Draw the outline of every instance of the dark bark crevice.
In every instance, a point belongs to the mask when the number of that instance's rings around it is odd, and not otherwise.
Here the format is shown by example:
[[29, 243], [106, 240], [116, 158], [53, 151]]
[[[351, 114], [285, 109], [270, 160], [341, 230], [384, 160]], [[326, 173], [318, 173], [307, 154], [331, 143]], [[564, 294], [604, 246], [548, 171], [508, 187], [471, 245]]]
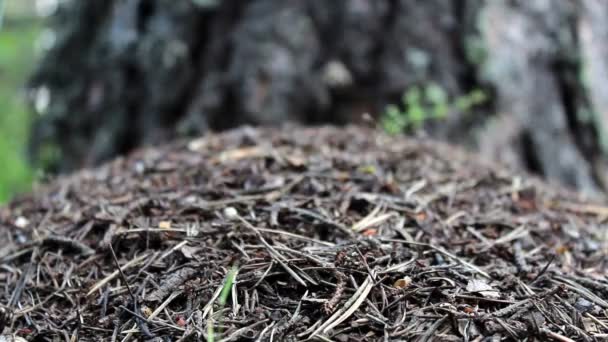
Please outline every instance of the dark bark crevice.
[[529, 132], [522, 132], [520, 139], [520, 151], [525, 166], [529, 171], [539, 175], [544, 176], [543, 165], [540, 159], [536, 154], [537, 149], [534, 145], [534, 142]]

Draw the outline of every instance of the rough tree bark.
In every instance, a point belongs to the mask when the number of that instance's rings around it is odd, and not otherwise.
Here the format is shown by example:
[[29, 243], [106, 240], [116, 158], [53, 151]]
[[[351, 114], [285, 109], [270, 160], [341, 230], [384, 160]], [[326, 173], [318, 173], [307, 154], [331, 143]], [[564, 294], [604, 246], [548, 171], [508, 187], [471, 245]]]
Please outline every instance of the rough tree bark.
[[608, 44], [608, 3], [600, 0], [559, 1], [530, 0], [510, 1], [460, 0], [352, 0], [336, 1], [314, 0], [187, 0], [86, 0], [65, 2], [55, 17], [56, 43], [45, 56], [30, 83], [33, 101], [42, 104], [32, 135], [32, 155], [38, 159], [49, 144], [59, 147], [62, 170], [92, 165], [140, 145], [242, 124], [274, 124], [290, 120], [308, 123], [323, 122], [340, 123], [359, 120], [363, 112], [377, 116], [387, 103], [396, 103], [409, 86], [434, 82], [454, 99], [480, 87], [494, 96], [483, 110], [473, 114], [453, 113], [442, 123], [427, 125], [428, 134], [454, 142], [473, 145], [488, 155], [590, 193], [606, 190], [603, 151], [608, 122]]

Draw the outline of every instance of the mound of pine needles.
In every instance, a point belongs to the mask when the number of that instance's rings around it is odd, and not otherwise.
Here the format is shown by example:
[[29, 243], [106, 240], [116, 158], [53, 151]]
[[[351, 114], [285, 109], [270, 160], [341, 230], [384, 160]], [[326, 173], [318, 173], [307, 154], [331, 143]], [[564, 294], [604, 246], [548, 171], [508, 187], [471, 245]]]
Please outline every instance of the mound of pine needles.
[[242, 129], [157, 148], [141, 150], [96, 169], [83, 171], [54, 181], [0, 209], [0, 340], [81, 341], [390, 341], [495, 341], [514, 340], [597, 341], [608, 336], [607, 226], [608, 208], [583, 201], [578, 195], [550, 187], [525, 174], [513, 174], [452, 147], [431, 142], [390, 137], [366, 128], [314, 128], [286, 127], [282, 129]]

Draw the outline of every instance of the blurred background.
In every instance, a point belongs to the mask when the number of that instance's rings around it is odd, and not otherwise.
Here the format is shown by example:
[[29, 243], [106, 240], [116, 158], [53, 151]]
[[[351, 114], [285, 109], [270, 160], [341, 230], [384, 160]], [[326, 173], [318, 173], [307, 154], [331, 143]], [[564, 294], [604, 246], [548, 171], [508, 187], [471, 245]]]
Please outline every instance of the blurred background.
[[463, 146], [514, 169], [525, 170], [593, 196], [603, 197], [608, 187], [608, 0], [551, 1], [547, 0], [335, 0], [0, 0], [0, 202], [28, 189], [41, 177], [93, 166], [138, 147], [243, 125], [279, 125], [286, 122], [372, 125], [391, 134], [423, 136]]
[[38, 46], [39, 39], [43, 30], [43, 20], [40, 5], [33, 1], [7, 1], [3, 4], [0, 0], [0, 125], [0, 203], [9, 199], [13, 194], [28, 190], [35, 177], [34, 168], [30, 165], [26, 154], [31, 122], [33, 115], [26, 102], [25, 91], [25, 84], [41, 52]]

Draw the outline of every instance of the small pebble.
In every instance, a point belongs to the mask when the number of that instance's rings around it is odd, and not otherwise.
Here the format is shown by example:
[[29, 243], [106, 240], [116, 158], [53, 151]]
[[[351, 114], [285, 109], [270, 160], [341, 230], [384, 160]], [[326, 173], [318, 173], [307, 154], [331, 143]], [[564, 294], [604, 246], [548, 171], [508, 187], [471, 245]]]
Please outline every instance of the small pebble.
[[225, 218], [232, 220], [237, 218], [238, 217], [238, 213], [237, 210], [233, 207], [227, 207], [223, 210], [223, 214]]
[[579, 312], [584, 313], [590, 311], [593, 307], [593, 303], [581, 297], [575, 302], [574, 306]]
[[22, 229], [26, 227], [29, 223], [29, 222], [25, 217], [21, 216], [17, 218], [14, 223], [18, 228], [22, 228]]

